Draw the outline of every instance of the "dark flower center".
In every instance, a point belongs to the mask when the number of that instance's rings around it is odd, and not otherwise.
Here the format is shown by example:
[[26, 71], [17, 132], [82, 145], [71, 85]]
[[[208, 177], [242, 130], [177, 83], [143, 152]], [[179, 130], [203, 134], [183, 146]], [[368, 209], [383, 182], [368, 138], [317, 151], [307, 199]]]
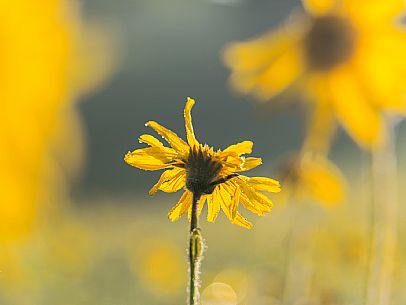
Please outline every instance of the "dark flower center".
[[221, 163], [215, 160], [207, 153], [203, 151], [199, 146], [199, 148], [191, 148], [187, 161], [185, 162], [186, 174], [186, 186], [192, 193], [201, 195], [204, 194], [212, 194], [217, 184], [214, 182], [218, 179], [218, 175], [222, 167]]
[[306, 55], [310, 68], [315, 70], [326, 71], [344, 62], [350, 58], [355, 49], [356, 41], [355, 32], [352, 24], [345, 19], [339, 16], [327, 15], [328, 16], [315, 17], [305, 40], [305, 49]]

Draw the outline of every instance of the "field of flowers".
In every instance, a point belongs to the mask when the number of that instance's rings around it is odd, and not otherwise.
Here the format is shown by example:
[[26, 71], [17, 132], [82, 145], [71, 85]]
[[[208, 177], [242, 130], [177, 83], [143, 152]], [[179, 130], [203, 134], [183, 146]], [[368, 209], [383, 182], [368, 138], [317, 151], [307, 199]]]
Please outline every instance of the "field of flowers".
[[77, 0], [12, 1], [0, 0], [0, 287], [0, 305], [154, 305], [175, 304], [204, 305], [403, 305], [406, 301], [406, 229], [405, 216], [406, 146], [403, 119], [406, 113], [406, 28], [404, 24], [405, 2], [398, 0], [304, 0], [300, 1], [232, 0], [118, 0]]

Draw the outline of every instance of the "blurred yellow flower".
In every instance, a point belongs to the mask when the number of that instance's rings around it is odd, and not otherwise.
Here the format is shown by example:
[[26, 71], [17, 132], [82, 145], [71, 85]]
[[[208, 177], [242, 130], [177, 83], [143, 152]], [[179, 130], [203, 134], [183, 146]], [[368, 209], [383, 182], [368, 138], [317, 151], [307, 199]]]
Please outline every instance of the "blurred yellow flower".
[[284, 189], [280, 196], [286, 200], [293, 198], [298, 201], [315, 201], [326, 206], [333, 206], [342, 202], [345, 197], [345, 181], [339, 169], [330, 161], [321, 155], [306, 154], [302, 156], [292, 156], [287, 159], [283, 165], [281, 172]]
[[188, 97], [184, 111], [185, 123], [188, 143], [179, 138], [176, 134], [157, 123], [150, 120], [146, 125], [151, 127], [167, 141], [173, 148], [166, 147], [158, 140], [150, 135], [141, 135], [138, 141], [149, 145], [150, 147], [128, 152], [125, 157], [125, 161], [129, 164], [140, 169], [149, 170], [167, 169], [150, 191], [151, 196], [159, 190], [166, 192], [175, 192], [185, 187], [185, 191], [177, 204], [168, 214], [170, 220], [175, 221], [188, 210], [191, 216], [192, 200], [193, 194], [201, 195], [198, 208], [200, 213], [207, 199], [208, 210], [207, 221], [214, 222], [221, 208], [231, 222], [250, 229], [253, 225], [238, 213], [238, 205], [240, 201], [246, 209], [259, 215], [263, 215], [271, 210], [272, 204], [270, 199], [258, 191], [279, 192], [280, 186], [278, 181], [263, 177], [255, 177], [251, 178], [238, 174], [256, 167], [262, 163], [261, 158], [247, 157], [242, 156], [252, 152], [253, 143], [249, 140], [230, 146], [223, 151], [216, 151], [211, 147], [199, 143], [195, 137], [192, 124], [191, 111], [195, 101]]
[[230, 67], [232, 72], [230, 81], [233, 87], [240, 92], [254, 95], [261, 100], [267, 100], [291, 88], [303, 93], [309, 104], [312, 120], [318, 123], [323, 122], [323, 128], [329, 131], [336, 120], [344, 127], [353, 139], [363, 147], [370, 149], [382, 143], [385, 135], [382, 129], [382, 112], [397, 114], [404, 114], [406, 109], [405, 92], [406, 61], [404, 55], [406, 51], [406, 34], [400, 22], [396, 22], [395, 18], [403, 14], [405, 5], [403, 0], [345, 1], [329, 0], [302, 0], [306, 13], [294, 15], [290, 23], [278, 30], [247, 42], [234, 43], [226, 48], [224, 56], [226, 65]]
[[183, 286], [186, 280], [185, 276], [186, 272], [184, 262], [184, 254], [171, 244], [161, 240], [154, 240], [143, 243], [139, 249], [141, 252], [139, 256], [134, 257], [132, 263], [134, 272], [141, 277], [144, 283], [153, 291], [157, 293], [157, 295], [168, 294], [175, 294], [179, 292], [179, 288]]
[[[96, 34], [95, 26], [90, 33], [84, 32], [72, 1], [56, 0], [33, 1], [23, 0], [12, 1], [0, 0], [0, 65], [1, 69], [0, 82], [0, 107], [2, 115], [0, 122], [0, 184], [0, 239], [15, 239], [30, 231], [38, 213], [49, 199], [57, 194], [63, 184], [62, 170], [73, 171], [81, 160], [82, 150], [80, 126], [73, 102], [79, 93], [100, 81], [111, 68], [110, 52], [106, 52], [106, 43], [99, 34], [94, 42], [88, 34]], [[97, 49], [98, 56], [88, 57], [90, 45]]]

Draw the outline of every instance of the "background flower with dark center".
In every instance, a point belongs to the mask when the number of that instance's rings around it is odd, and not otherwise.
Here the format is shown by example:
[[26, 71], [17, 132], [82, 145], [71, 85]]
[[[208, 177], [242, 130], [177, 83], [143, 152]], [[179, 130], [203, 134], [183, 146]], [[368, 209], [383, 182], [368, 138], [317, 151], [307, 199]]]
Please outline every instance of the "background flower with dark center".
[[176, 192], [184, 187], [185, 191], [176, 205], [168, 214], [169, 219], [176, 220], [188, 211], [190, 216], [192, 209], [192, 200], [193, 194], [201, 196], [198, 209], [199, 215], [207, 200], [208, 211], [207, 220], [214, 222], [221, 208], [231, 222], [250, 229], [252, 225], [238, 211], [238, 206], [240, 202], [245, 208], [258, 215], [263, 215], [271, 210], [272, 204], [271, 200], [259, 191], [280, 192], [280, 186], [278, 181], [263, 177], [246, 177], [239, 173], [259, 166], [262, 162], [260, 158], [242, 156], [251, 153], [253, 144], [251, 141], [244, 141], [230, 146], [224, 150], [215, 150], [207, 145], [200, 144], [196, 139], [194, 134], [190, 112], [195, 102], [192, 98], [188, 98], [184, 112], [187, 137], [187, 143], [181, 139], [174, 133], [154, 121], [149, 121], [146, 125], [151, 127], [169, 143], [172, 147], [165, 147], [161, 142], [151, 135], [141, 135], [139, 139], [141, 143], [147, 144], [151, 147], [136, 150], [126, 154], [125, 161], [132, 166], [146, 170], [166, 169], [161, 176], [159, 180], [150, 191], [151, 196], [159, 190], [166, 192]]
[[403, 13], [405, 2], [396, 0], [384, 1], [367, 1], [303, 0], [306, 13], [293, 16], [293, 21], [280, 29], [247, 42], [230, 44], [226, 49], [224, 56], [226, 64], [232, 71], [230, 80], [233, 87], [240, 92], [253, 95], [262, 100], [267, 100], [289, 89], [293, 89], [303, 93], [308, 102], [311, 113], [309, 130], [317, 130], [310, 125], [322, 121], [324, 130], [333, 130], [331, 126], [337, 120], [358, 144], [365, 148], [375, 147], [383, 142], [384, 137], [382, 112], [402, 114], [406, 111], [404, 78], [406, 74], [406, 61], [404, 56], [406, 49], [406, 33], [400, 23], [395, 19]]
[[317, 155], [313, 154], [303, 154], [297, 153], [285, 157], [280, 168], [280, 179], [284, 186], [284, 191], [279, 195], [283, 201], [302, 202], [314, 201], [326, 207], [332, 207], [343, 202], [346, 195], [346, 185], [345, 180], [337, 166], [321, 154]]

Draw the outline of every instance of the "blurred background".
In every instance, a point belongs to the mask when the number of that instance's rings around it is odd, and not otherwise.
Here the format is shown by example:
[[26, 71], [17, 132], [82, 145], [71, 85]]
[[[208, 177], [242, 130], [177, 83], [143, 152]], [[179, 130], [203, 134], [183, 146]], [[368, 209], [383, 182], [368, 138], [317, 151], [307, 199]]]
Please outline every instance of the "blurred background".
[[[290, 103], [282, 107], [269, 103], [256, 103], [252, 97], [235, 94], [228, 84], [229, 70], [222, 62], [223, 49], [229, 42], [246, 40], [277, 27], [292, 16], [292, 12], [303, 9], [300, 1], [276, 0], [86, 0], [0, 1], [0, 105], [3, 115], [0, 126], [0, 305], [71, 305], [184, 304], [186, 299], [188, 222], [186, 216], [172, 224], [165, 215], [179, 198], [179, 194], [159, 194], [150, 198], [147, 191], [159, 178], [159, 172], [144, 172], [124, 164], [123, 157], [126, 152], [140, 147], [138, 136], [152, 131], [143, 125], [149, 120], [155, 120], [185, 138], [183, 108], [188, 95], [198, 101], [192, 113], [198, 141], [220, 148], [245, 140], [254, 141], [253, 155], [263, 158], [264, 164], [251, 174], [283, 179], [280, 169], [287, 157], [301, 150], [305, 135], [306, 118], [303, 103]], [[283, 193], [271, 196], [275, 206], [270, 214], [260, 218], [244, 210], [242, 214], [255, 224], [251, 231], [229, 224], [223, 214], [213, 225], [202, 218], [201, 225], [208, 248], [203, 263], [202, 286], [202, 305], [318, 304], [322, 305], [363, 304], [367, 291], [371, 245], [371, 178], [369, 153], [360, 149], [346, 133], [339, 129], [330, 150], [329, 158], [340, 170], [346, 195], [336, 204], [320, 204], [309, 198], [295, 200]], [[406, 247], [405, 224], [400, 221], [392, 284], [392, 304], [404, 304], [406, 300]], [[398, 182], [401, 187], [405, 182], [404, 170], [406, 146], [404, 124], [398, 123], [397, 128]], [[406, 213], [401, 203], [397, 215], [401, 221]], [[400, 204], [406, 195], [400, 186]]]

